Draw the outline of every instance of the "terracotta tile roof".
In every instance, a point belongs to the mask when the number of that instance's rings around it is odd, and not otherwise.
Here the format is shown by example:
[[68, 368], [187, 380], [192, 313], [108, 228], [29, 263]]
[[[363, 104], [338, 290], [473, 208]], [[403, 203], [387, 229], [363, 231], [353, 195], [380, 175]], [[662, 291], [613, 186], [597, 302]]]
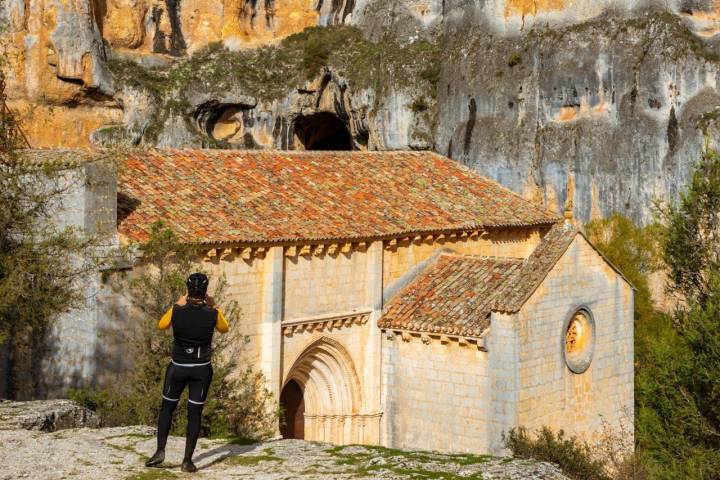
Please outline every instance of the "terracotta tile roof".
[[480, 336], [489, 325], [489, 317], [498, 291], [514, 273], [522, 267], [523, 261], [519, 259], [505, 259], [442, 254], [412, 282], [386, 305], [379, 323], [380, 328], [396, 328], [422, 332], [475, 336]]
[[421, 332], [474, 336], [480, 336], [490, 324], [490, 312], [495, 311], [513, 313], [519, 311], [567, 249], [578, 232], [575, 228], [559, 222], [550, 229], [541, 242], [527, 259], [509, 259], [442, 254], [386, 305], [379, 323], [380, 328], [395, 328]]
[[579, 232], [575, 227], [564, 222], [558, 222], [548, 231], [541, 242], [521, 266], [505, 284], [500, 291], [495, 304], [493, 310], [511, 313], [519, 311], [527, 300], [542, 282], [553, 267], [568, 248]]
[[548, 224], [557, 221], [557, 217], [488, 179], [442, 156], [427, 152], [302, 152], [191, 150], [152, 150], [129, 153], [119, 179], [119, 231], [131, 240], [144, 241], [153, 223], [161, 219], [188, 242], [219, 243], [241, 243], [309, 240], [313, 241], [390, 237], [416, 233], [500, 226]]

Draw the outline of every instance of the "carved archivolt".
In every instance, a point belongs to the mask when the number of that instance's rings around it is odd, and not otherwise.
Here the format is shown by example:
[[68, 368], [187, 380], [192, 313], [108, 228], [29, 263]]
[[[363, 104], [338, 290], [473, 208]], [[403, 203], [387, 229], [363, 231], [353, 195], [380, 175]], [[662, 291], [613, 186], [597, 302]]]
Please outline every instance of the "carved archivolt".
[[325, 335], [316, 339], [309, 344], [293, 363], [284, 382], [295, 380], [303, 389], [305, 400], [306, 415], [346, 415], [359, 413], [362, 405], [361, 390], [360, 382], [351, 357], [345, 348], [337, 341]]
[[362, 387], [351, 356], [342, 344], [336, 340], [326, 336], [321, 336], [313, 339], [293, 362], [284, 383], [294, 380], [301, 386], [305, 402], [304, 429], [306, 440], [321, 441], [339, 444], [378, 444], [379, 439], [381, 411], [368, 411], [362, 395]]

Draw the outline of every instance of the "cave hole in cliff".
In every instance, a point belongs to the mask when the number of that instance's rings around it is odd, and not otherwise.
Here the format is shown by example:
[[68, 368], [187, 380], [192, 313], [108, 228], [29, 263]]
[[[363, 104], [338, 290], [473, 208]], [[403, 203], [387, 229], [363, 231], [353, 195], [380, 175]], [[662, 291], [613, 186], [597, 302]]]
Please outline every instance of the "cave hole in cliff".
[[[251, 136], [246, 130], [247, 119], [245, 117], [246, 113], [252, 108], [252, 105], [239, 104], [233, 103], [221, 103], [214, 101], [209, 101], [198, 106], [193, 114], [198, 129], [207, 136], [216, 140], [223, 141], [233, 144], [237, 144], [244, 145], [248, 148], [252, 148]], [[250, 142], [247, 140], [250, 135]]]
[[297, 139], [303, 146], [305, 150], [331, 150], [340, 151], [353, 149], [353, 144], [351, 135], [345, 123], [341, 118], [332, 113], [325, 112], [321, 112], [305, 116], [300, 116], [295, 119], [294, 126], [294, 132]]

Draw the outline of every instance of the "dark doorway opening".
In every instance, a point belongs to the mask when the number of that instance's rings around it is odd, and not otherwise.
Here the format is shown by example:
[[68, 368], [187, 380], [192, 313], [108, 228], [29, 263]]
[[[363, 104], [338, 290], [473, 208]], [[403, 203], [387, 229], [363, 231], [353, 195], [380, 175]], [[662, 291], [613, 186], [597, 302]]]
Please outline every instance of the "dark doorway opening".
[[280, 397], [280, 402], [284, 410], [284, 423], [281, 428], [281, 433], [284, 438], [304, 439], [304, 410], [305, 412], [303, 392], [300, 386], [294, 380], [290, 380], [286, 385], [283, 390]]
[[295, 134], [306, 150], [352, 150], [352, 138], [348, 129], [345, 124], [337, 115], [325, 112], [321, 112], [306, 116], [301, 116], [296, 119], [294, 125]]

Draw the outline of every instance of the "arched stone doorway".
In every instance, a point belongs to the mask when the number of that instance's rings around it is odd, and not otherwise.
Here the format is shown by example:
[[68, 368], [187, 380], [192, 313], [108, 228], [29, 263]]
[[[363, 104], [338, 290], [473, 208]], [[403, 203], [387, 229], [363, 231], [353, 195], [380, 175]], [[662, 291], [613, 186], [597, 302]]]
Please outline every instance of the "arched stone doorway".
[[285, 386], [280, 397], [280, 402], [283, 407], [284, 412], [284, 421], [281, 427], [281, 433], [284, 438], [304, 439], [304, 415], [305, 411], [304, 402], [303, 391], [295, 380], [290, 380]]
[[326, 112], [320, 112], [309, 115], [305, 115], [297, 117], [294, 122], [294, 132], [297, 140], [301, 143], [305, 150], [331, 150], [340, 151], [353, 149], [352, 137], [346, 125], [337, 114]]
[[304, 439], [342, 444], [355, 443], [368, 443], [365, 425], [366, 416], [361, 414], [362, 400], [360, 383], [352, 359], [344, 347], [338, 342], [328, 337], [323, 337], [310, 343], [292, 364], [286, 379], [281, 396], [281, 401], [288, 414], [293, 408], [294, 416], [288, 415], [287, 420], [299, 421], [296, 407], [297, 401], [291, 397], [298, 392], [292, 384], [296, 384], [302, 394], [302, 402], [304, 410], [304, 423], [301, 427], [293, 422], [293, 430], [284, 431], [283, 435], [288, 438], [302, 428]]

